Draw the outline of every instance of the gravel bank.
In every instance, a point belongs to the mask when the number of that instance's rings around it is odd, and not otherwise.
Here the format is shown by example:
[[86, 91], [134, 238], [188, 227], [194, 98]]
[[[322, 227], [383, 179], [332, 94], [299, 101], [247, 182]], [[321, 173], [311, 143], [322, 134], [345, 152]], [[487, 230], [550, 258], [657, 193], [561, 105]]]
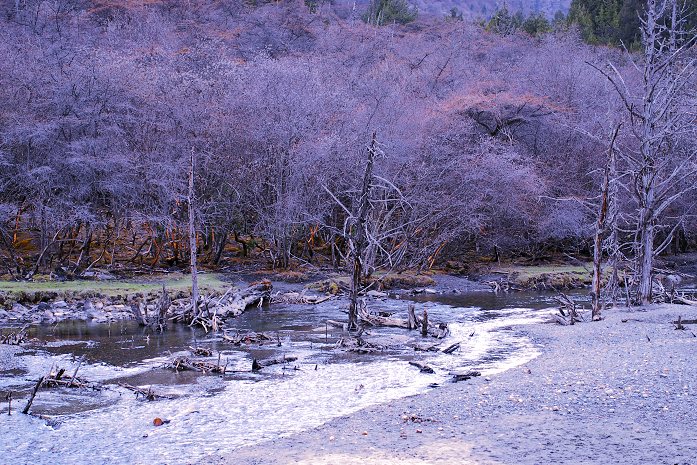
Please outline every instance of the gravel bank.
[[423, 395], [399, 400], [332, 421], [317, 429], [236, 451], [232, 456], [218, 457], [217, 463], [244, 464], [399, 464], [408, 465], [437, 464], [549, 464], [553, 463], [594, 464], [697, 464], [697, 336], [697, 325], [678, 332], [670, 322], [682, 315], [683, 319], [697, 319], [697, 307], [659, 305], [636, 311], [609, 311], [605, 321], [565, 327], [548, 324], [531, 325], [517, 328], [530, 336], [542, 349], [542, 355], [526, 365], [486, 379], [480, 378], [435, 389]]

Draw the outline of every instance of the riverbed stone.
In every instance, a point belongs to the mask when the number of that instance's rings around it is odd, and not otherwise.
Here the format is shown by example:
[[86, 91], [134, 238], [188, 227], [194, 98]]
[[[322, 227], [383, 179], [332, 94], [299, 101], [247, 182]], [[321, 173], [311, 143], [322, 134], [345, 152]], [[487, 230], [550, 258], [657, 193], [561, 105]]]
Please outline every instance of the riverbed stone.
[[23, 315], [29, 313], [29, 309], [23, 305], [19, 303], [14, 303], [12, 307], [12, 313], [16, 315], [19, 314]]

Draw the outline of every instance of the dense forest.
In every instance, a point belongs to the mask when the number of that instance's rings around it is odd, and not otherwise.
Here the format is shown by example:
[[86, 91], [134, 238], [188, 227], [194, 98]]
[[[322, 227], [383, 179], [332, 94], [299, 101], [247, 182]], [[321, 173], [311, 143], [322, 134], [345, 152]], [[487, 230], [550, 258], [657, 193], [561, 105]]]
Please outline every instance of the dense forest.
[[[131, 263], [156, 267], [186, 264], [189, 249], [188, 224], [191, 209], [200, 261], [215, 266], [230, 257], [230, 243], [237, 246], [240, 255], [257, 254], [279, 268], [306, 262], [344, 266], [358, 217], [366, 230], [364, 260], [368, 272], [381, 265], [399, 268], [422, 268], [471, 255], [540, 257], [550, 253], [592, 254], [609, 154], [619, 150], [628, 155], [613, 162], [615, 245], [632, 257], [641, 198], [633, 195], [641, 171], [630, 160], [642, 147], [636, 117], [625, 105], [643, 90], [642, 56], [619, 48], [585, 44], [585, 23], [534, 36], [521, 29], [503, 34], [485, 24], [420, 13], [405, 24], [376, 25], [367, 19], [376, 1], [349, 15], [344, 5], [302, 1], [260, 2], [225, 1], [19, 0], [4, 4], [0, 24], [0, 272], [22, 278], [61, 267], [77, 274], [91, 267]], [[658, 166], [658, 178], [670, 180], [659, 194], [670, 201], [652, 217], [656, 243], [665, 251], [683, 250], [695, 243], [693, 177], [694, 133], [679, 127], [659, 147], [672, 155]], [[679, 105], [694, 108], [694, 79], [677, 89]], [[595, 33], [593, 43], [616, 43], [614, 31]], [[573, 1], [571, 17], [594, 2]], [[622, 92], [612, 77], [622, 76]], [[595, 18], [592, 31], [604, 29]]]

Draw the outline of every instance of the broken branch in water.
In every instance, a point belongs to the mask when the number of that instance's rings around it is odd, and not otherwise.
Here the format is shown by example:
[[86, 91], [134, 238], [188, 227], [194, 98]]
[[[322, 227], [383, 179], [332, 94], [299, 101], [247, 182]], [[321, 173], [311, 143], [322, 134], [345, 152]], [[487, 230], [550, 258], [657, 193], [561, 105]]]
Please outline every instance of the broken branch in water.
[[156, 394], [152, 389], [152, 387], [148, 387], [147, 389], [135, 386], [125, 383], [119, 383], [118, 385], [126, 389], [134, 392], [137, 399], [139, 396], [148, 401], [153, 401], [159, 399], [172, 399], [172, 397], [170, 396]]
[[416, 367], [420, 369], [420, 372], [424, 373], [428, 373], [430, 374], [434, 373], [434, 370], [428, 365], [422, 362], [414, 361], [410, 361], [409, 364]]
[[278, 364], [283, 364], [293, 362], [299, 358], [294, 356], [286, 357], [285, 355], [281, 358], [268, 359], [259, 361], [257, 359], [253, 359], [252, 366], [252, 371], [258, 371], [265, 367], [266, 367]]

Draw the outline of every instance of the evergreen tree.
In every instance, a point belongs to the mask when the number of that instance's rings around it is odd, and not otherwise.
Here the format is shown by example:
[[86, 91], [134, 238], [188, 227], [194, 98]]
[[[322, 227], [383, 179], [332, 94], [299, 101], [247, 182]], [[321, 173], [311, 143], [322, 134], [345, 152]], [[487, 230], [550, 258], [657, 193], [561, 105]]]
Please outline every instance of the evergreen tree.
[[417, 16], [417, 10], [405, 0], [371, 0], [369, 7], [363, 18], [365, 22], [378, 26], [395, 23], [405, 24], [414, 21]]

